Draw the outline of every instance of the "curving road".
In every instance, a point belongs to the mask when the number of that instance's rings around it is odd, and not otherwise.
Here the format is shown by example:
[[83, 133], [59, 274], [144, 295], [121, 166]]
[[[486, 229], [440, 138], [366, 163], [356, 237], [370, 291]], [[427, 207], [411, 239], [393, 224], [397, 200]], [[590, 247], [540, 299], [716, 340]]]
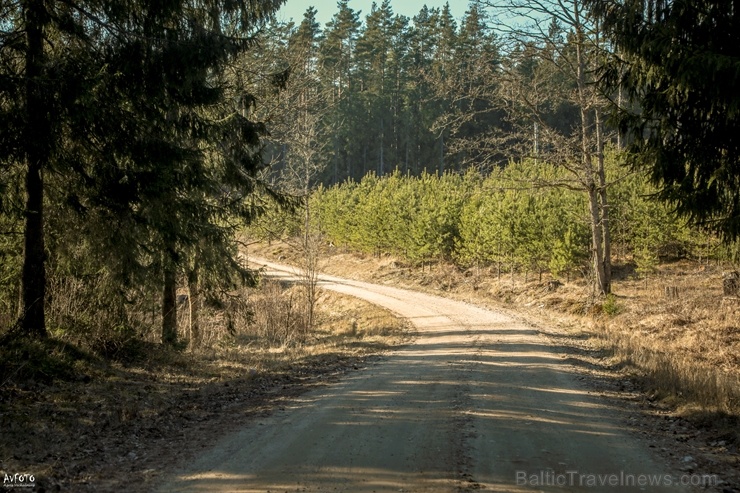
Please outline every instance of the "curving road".
[[[419, 333], [413, 342], [335, 384], [308, 393], [290, 405], [228, 437], [171, 478], [159, 492], [415, 492], [482, 491], [507, 492], [562, 491], [617, 492], [648, 491], [692, 491], [678, 486], [682, 478], [672, 472], [646, 445], [626, 429], [624, 417], [604, 399], [593, 395], [577, 378], [577, 370], [564, 361], [553, 346], [534, 329], [503, 314], [456, 301], [417, 292], [322, 275], [321, 287], [361, 298], [394, 311], [411, 321]], [[291, 277], [282, 266], [261, 262], [274, 270], [273, 275]]]

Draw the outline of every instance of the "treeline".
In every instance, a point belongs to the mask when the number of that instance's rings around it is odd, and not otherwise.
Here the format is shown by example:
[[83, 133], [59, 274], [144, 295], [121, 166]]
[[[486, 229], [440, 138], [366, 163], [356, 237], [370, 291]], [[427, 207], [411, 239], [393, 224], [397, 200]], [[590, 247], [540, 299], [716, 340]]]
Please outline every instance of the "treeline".
[[[397, 168], [403, 175], [462, 173], [471, 167], [486, 172], [529, 158], [550, 162], [569, 171], [568, 182], [588, 197], [595, 288], [603, 294], [610, 291], [608, 218], [610, 208], [604, 172], [603, 149], [609, 144], [622, 145], [605, 116], [610, 96], [595, 89], [598, 69], [609, 54], [598, 27], [580, 2], [547, 1], [531, 6], [512, 1], [499, 6], [473, 0], [461, 20], [453, 19], [448, 6], [438, 9], [424, 8], [412, 19], [394, 14], [389, 0], [373, 7], [362, 22], [345, 0], [338, 3], [338, 10], [323, 30], [315, 21], [315, 9], [308, 9], [299, 25], [272, 23], [253, 62], [273, 71], [272, 78], [284, 82], [284, 91], [258, 90], [263, 104], [255, 111], [271, 126], [266, 150], [273, 162], [274, 178], [295, 193], [306, 195], [317, 183], [336, 184], [348, 179], [360, 182], [368, 172], [382, 178]], [[433, 252], [452, 237], [446, 233], [443, 239], [430, 236], [426, 248]], [[500, 19], [522, 16], [534, 24], [519, 28]], [[254, 80], [258, 89], [269, 81]]]
[[[499, 271], [540, 274], [548, 272], [557, 278], [590, 275], [590, 235], [588, 203], [584, 194], [567, 186], [568, 172], [541, 161], [525, 160], [484, 175], [478, 172], [434, 174], [425, 173], [416, 177], [397, 171], [381, 178], [371, 173], [358, 182], [350, 181], [317, 191], [312, 200], [318, 227], [334, 245], [377, 255], [390, 252], [417, 264], [443, 259], [453, 261], [463, 266], [496, 266]], [[655, 191], [639, 174], [629, 174], [614, 182], [611, 188], [611, 219], [612, 243], [619, 258], [634, 262], [639, 274], [648, 274], [654, 270], [661, 258], [687, 257], [725, 259], [731, 258], [734, 249], [722, 246], [713, 235], [692, 228], [673, 214], [669, 206], [650, 197]], [[612, 154], [607, 160], [609, 174], [622, 173], [623, 167]]]
[[[487, 10], [473, 1], [462, 19], [453, 18], [448, 4], [441, 8], [424, 7], [412, 18], [394, 14], [390, 0], [375, 3], [369, 13], [356, 11], [341, 0], [331, 21], [322, 27], [316, 20], [316, 9], [308, 8], [303, 19], [287, 23], [274, 22], [259, 36], [259, 48], [253, 54], [255, 64], [285, 81], [285, 90], [279, 93], [266, 89], [261, 94], [261, 104], [256, 111], [271, 126], [267, 149], [275, 164], [274, 171], [313, 166], [312, 183], [334, 184], [349, 178], [359, 180], [370, 171], [381, 177], [397, 168], [413, 175], [463, 169], [469, 166], [501, 164], [521, 152], [517, 145], [532, 147], [532, 134], [523, 139], [514, 131], [513, 113], [503, 108], [496, 94], [503, 84], [519, 85], [515, 80], [506, 80], [504, 67], [518, 66], [531, 79], [536, 77], [536, 67], [544, 62], [533, 39], [506, 53], [501, 48]], [[566, 133], [578, 122], [577, 106], [563, 101], [554, 91], [544, 118]], [[561, 78], [552, 82], [570, 90], [574, 81]], [[504, 133], [509, 141], [504, 147], [492, 142]], [[253, 78], [257, 88], [269, 81], [264, 78]], [[526, 118], [530, 134], [533, 120]], [[520, 57], [528, 58], [527, 64], [520, 64]], [[564, 37], [559, 43], [568, 45]]]

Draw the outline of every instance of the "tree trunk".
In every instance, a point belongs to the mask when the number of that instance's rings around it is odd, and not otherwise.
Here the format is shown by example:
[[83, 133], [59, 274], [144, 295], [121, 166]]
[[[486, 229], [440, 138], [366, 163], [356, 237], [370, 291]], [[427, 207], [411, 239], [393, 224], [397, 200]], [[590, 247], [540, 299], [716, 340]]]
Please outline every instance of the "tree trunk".
[[404, 173], [407, 177], [409, 174], [409, 148], [410, 146], [408, 140], [408, 131], [407, 133], [407, 140], [405, 144], [405, 152], [404, 169]]
[[594, 269], [594, 289], [600, 294], [608, 294], [610, 288], [605, 269], [604, 241], [600, 192], [596, 182], [598, 174], [593, 165], [589, 140], [589, 120], [588, 116], [589, 98], [587, 94], [586, 73], [585, 61], [583, 52], [585, 44], [583, 26], [580, 22], [581, 10], [578, 1], [573, 2], [573, 14], [576, 39], [575, 45], [576, 51], [577, 89], [581, 123], [581, 154], [582, 172], [585, 182], [589, 199], [589, 207], [592, 238], [592, 245]]
[[592, 240], [593, 262], [595, 279], [594, 280], [594, 288], [598, 293], [603, 295], [609, 293], [609, 284], [606, 277], [603, 247], [603, 233], [601, 225], [601, 219], [599, 203], [599, 196], [595, 183], [591, 183], [588, 191], [589, 201], [590, 220], [592, 233]]
[[27, 116], [23, 139], [26, 164], [26, 200], [24, 242], [24, 255], [22, 271], [22, 302], [21, 327], [24, 333], [42, 337], [46, 336], [45, 317], [45, 285], [46, 281], [43, 203], [43, 170], [48, 162], [50, 155], [51, 130], [50, 113], [46, 105], [46, 97], [42, 82], [44, 58], [44, 28], [48, 16], [42, 0], [28, 1], [24, 12], [27, 41], [25, 63], [26, 67], [26, 110]]
[[596, 107], [595, 114], [595, 123], [596, 127], [598, 168], [597, 173], [598, 178], [601, 220], [600, 221], [602, 232], [603, 242], [604, 294], [609, 294], [611, 291], [612, 268], [611, 263], [611, 243], [609, 210], [606, 177], [605, 172], [603, 131], [600, 110]]
[[177, 318], [176, 273], [173, 266], [166, 266], [164, 272], [164, 283], [162, 303], [162, 342], [166, 344], [173, 345], [177, 339]]
[[384, 120], [385, 119], [381, 118], [381, 127], [380, 140], [379, 163], [379, 176], [382, 177], [385, 173], [384, 150], [384, 140], [385, 135]]
[[304, 189], [305, 204], [303, 247], [304, 264], [303, 272], [305, 288], [306, 316], [306, 331], [313, 330], [317, 297], [318, 269], [318, 260], [319, 254], [317, 240], [312, 236], [310, 231], [311, 223], [310, 198], [309, 196], [308, 187]]
[[332, 157], [333, 165], [333, 174], [332, 185], [337, 184], [338, 182], [338, 161], [336, 155]]
[[200, 294], [199, 277], [198, 266], [197, 263], [188, 274], [188, 289], [189, 311], [190, 339], [190, 343], [191, 349], [197, 349], [201, 344], [201, 332], [199, 322]]
[[367, 173], [367, 155], [368, 145], [366, 142], [363, 146], [363, 171], [362, 176], [364, 177]]
[[445, 144], [444, 137], [444, 132], [441, 132], [440, 136], [439, 157], [439, 172], [440, 176], [444, 174], [445, 169], [444, 154], [444, 148]]
[[[617, 91], [617, 107], [620, 112], [622, 110], [623, 98], [623, 93], [621, 81]], [[621, 130], [617, 132], [617, 141], [616, 143], [617, 149], [621, 151], [624, 147], [624, 144]]]
[[45, 254], [43, 220], [43, 193], [42, 166], [38, 161], [29, 159], [26, 180], [27, 197], [26, 208], [26, 217], [24, 245], [24, 260], [22, 273], [23, 306], [21, 327], [25, 333], [42, 337], [46, 336], [45, 320], [45, 284], [46, 280], [45, 265]]

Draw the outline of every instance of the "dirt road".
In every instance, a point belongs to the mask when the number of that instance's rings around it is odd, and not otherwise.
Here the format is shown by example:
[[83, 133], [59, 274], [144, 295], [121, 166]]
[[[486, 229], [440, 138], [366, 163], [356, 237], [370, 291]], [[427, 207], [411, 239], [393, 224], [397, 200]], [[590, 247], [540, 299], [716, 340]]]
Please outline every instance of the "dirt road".
[[164, 484], [161, 492], [334, 492], [434, 492], [480, 490], [501, 492], [562, 491], [693, 491], [679, 486], [684, 477], [673, 472], [626, 428], [624, 416], [605, 399], [595, 396], [577, 377], [577, 370], [568, 364], [546, 338], [533, 329], [505, 315], [457, 301], [395, 288], [327, 277], [321, 277], [321, 286], [376, 303], [409, 319], [419, 332], [414, 342], [336, 383], [308, 393], [287, 407], [226, 438]]

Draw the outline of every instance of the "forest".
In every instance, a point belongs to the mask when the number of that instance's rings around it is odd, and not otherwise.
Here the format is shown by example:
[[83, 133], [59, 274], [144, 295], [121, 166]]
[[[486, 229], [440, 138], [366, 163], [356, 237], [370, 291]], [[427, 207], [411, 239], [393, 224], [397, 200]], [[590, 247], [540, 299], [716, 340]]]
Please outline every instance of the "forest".
[[[316, 11], [309, 8], [300, 24], [272, 24], [255, 55], [291, 78], [286, 90], [264, 95], [261, 114], [275, 125], [266, 140], [272, 179], [297, 195], [312, 196], [306, 207], [314, 212], [311, 227], [333, 244], [377, 255], [391, 253], [421, 264], [445, 258], [462, 266], [496, 264], [499, 271], [593, 278], [597, 292], [609, 293], [612, 256], [634, 264], [639, 275], [648, 276], [662, 259], [690, 258], [735, 263], [734, 232], [720, 224], [726, 210], [710, 211], [710, 196], [718, 193], [715, 181], [700, 199], [681, 196], [692, 184], [664, 162], [650, 171], [645, 164], [659, 153], [679, 163], [682, 150], [656, 147], [650, 131], [678, 134], [678, 123], [689, 124], [686, 115], [677, 115], [663, 127], [639, 121], [645, 98], [656, 98], [635, 82], [626, 67], [633, 60], [619, 54], [616, 26], [608, 35], [609, 15], [599, 18], [599, 3], [471, 2], [463, 19], [453, 19], [449, 7], [423, 9], [412, 19], [394, 15], [390, 1], [375, 5], [363, 19], [344, 2], [324, 29], [315, 22]], [[301, 214], [291, 220], [268, 213], [258, 227], [269, 237], [300, 234]], [[698, 97], [688, 91], [683, 97], [663, 102], [666, 114]], [[696, 119], [713, 119], [710, 133], [719, 136], [721, 119], [711, 112]], [[705, 139], [705, 151], [735, 145], [725, 140], [718, 144]], [[709, 165], [697, 175], [697, 183], [712, 173]], [[674, 12], [677, 22], [692, 12]], [[701, 26], [697, 25], [697, 42], [704, 42]], [[717, 65], [718, 75], [731, 68]], [[667, 168], [661, 183], [660, 166]]]
[[[0, 30], [0, 325], [8, 336], [136, 337], [199, 347], [198, 317], [201, 309], [225, 310], [239, 287], [257, 282], [241, 254], [247, 235], [316, 234], [322, 241], [376, 254], [395, 253], [421, 265], [444, 258], [464, 266], [495, 265], [499, 272], [588, 278], [599, 295], [610, 293], [612, 257], [633, 261], [640, 275], [649, 275], [662, 257], [735, 261], [738, 212], [737, 102], [731, 89], [739, 75], [734, 11], [722, 2], [646, 2], [474, 0], [460, 20], [451, 15], [449, 6], [423, 8], [412, 18], [394, 14], [390, 0], [385, 0], [362, 13], [340, 0], [330, 22], [321, 27], [313, 6], [297, 21], [274, 20], [281, 1], [60, 2], [2, 1]], [[178, 293], [188, 292], [189, 329], [178, 328]], [[670, 50], [664, 39], [682, 40]]]
[[[646, 467], [643, 456], [671, 462], [669, 472], [723, 476], [722, 491], [739, 492], [740, 301], [740, 14], [737, 0], [471, 0], [459, 19], [441, 1], [406, 18], [383, 0], [361, 13], [350, 0], [340, 0], [324, 26], [311, 6], [300, 19], [278, 21], [283, 0], [0, 0], [0, 469], [6, 486], [33, 486], [36, 491], [182, 491], [163, 482], [183, 465], [212, 464], [197, 474], [180, 475], [186, 490], [212, 480], [203, 490], [372, 489], [415, 490], [512, 490], [514, 475], [486, 485], [473, 476], [496, 466], [609, 470], [629, 463], [600, 451], [639, 441], [630, 462]], [[263, 464], [280, 485], [262, 485], [250, 464]], [[203, 463], [217, 441], [230, 435], [230, 445]], [[265, 432], [266, 441], [251, 440], [241, 430]], [[524, 461], [490, 460], [512, 453]], [[319, 272], [344, 280], [321, 283]]]

